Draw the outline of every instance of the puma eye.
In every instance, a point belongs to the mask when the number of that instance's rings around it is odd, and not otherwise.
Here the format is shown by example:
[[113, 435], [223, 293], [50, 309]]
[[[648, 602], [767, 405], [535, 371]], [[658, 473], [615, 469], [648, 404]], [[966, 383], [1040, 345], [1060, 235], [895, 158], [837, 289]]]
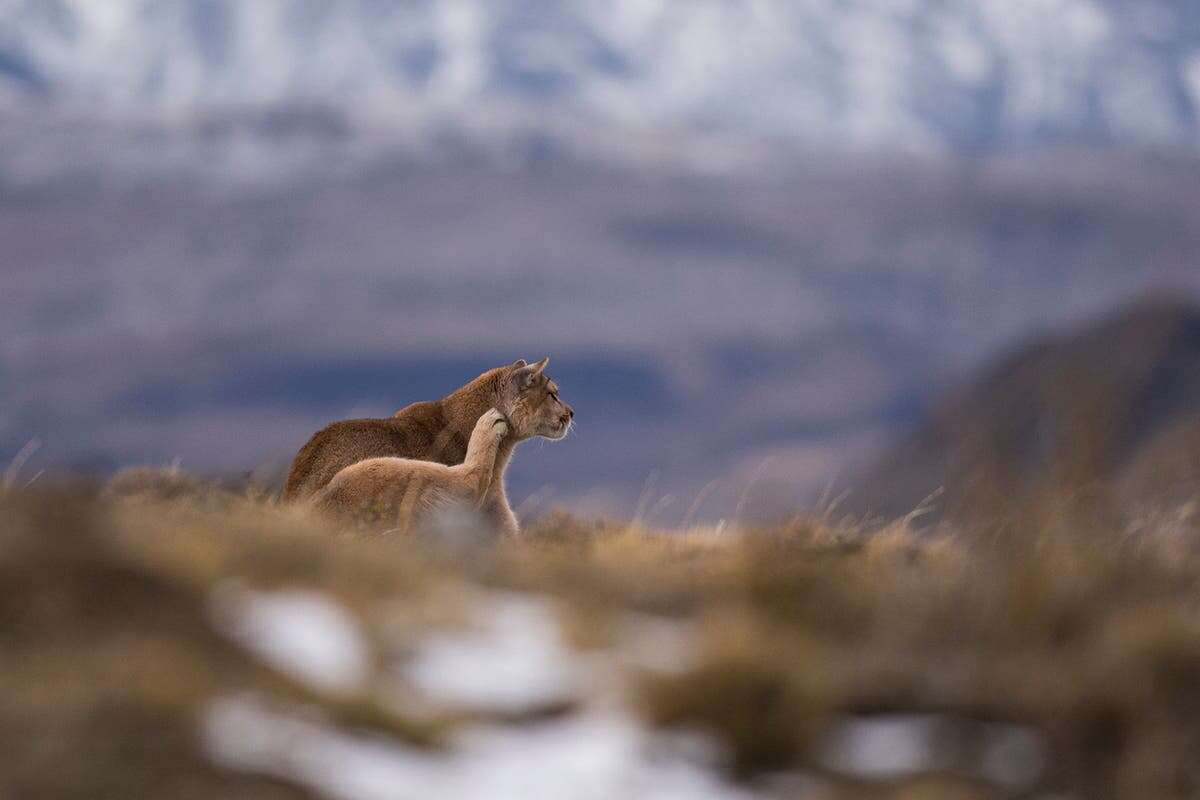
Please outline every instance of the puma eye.
[[555, 401], [558, 401], [558, 396], [556, 392], [550, 392], [549, 395], [550, 398]]

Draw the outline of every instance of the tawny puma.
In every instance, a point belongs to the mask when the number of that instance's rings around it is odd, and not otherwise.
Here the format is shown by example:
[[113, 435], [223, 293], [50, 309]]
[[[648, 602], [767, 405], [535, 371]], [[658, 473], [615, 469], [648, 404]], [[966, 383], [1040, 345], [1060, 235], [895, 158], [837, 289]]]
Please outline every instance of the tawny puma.
[[[441, 400], [420, 402], [407, 406], [388, 419], [365, 419], [336, 422], [316, 433], [300, 450], [293, 461], [283, 493], [285, 501], [310, 497], [331, 481], [340, 470], [362, 460], [379, 457], [410, 458], [452, 466], [464, 462], [469, 437], [479, 418], [492, 407], [505, 414], [510, 430], [497, 449], [495, 473], [502, 476], [517, 442], [536, 436], [557, 440], [566, 436], [573, 418], [573, 410], [559, 399], [557, 385], [544, 374], [549, 358], [531, 365], [522, 360], [486, 372]], [[519, 527], [506, 495], [503, 479], [493, 480], [479, 511], [500, 533], [516, 534]]]
[[402, 531], [422, 530], [437, 522], [439, 514], [478, 512], [494, 480], [503, 479], [495, 470], [497, 453], [501, 442], [510, 432], [505, 416], [494, 408], [480, 417], [471, 434], [464, 461], [459, 465], [449, 466], [434, 462], [392, 457], [380, 457], [363, 460], [342, 469], [314, 496], [313, 507], [323, 513], [375, 523], [381, 522]]

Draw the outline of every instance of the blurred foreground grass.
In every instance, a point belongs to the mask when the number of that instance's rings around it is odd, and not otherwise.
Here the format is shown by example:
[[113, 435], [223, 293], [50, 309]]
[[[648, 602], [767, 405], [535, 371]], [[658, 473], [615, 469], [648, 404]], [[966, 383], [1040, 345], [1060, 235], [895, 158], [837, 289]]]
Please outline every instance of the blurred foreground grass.
[[[1200, 794], [1200, 527], [1186, 510], [1130, 522], [1071, 499], [1027, 509], [1004, 524], [914, 532], [906, 525], [799, 518], [772, 528], [657, 531], [554, 514], [533, 523], [518, 542], [445, 541], [340, 531], [262, 496], [216, 489], [175, 473], [145, 473], [106, 492], [82, 485], [41, 485], [0, 497], [0, 798], [171, 798], [637, 796], [982, 798], [989, 797], [1166, 798]], [[562, 756], [562, 747], [596, 747], [615, 731], [638, 744], [605, 762]]]

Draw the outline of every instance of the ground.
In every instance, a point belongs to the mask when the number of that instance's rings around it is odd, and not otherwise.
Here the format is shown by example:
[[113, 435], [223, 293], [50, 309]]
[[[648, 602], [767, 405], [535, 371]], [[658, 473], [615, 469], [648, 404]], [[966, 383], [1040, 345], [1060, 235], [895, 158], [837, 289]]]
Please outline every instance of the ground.
[[915, 529], [919, 520], [863, 521], [820, 512], [763, 528], [736, 524], [671, 532], [555, 514], [531, 522], [519, 541], [387, 536], [336, 528], [252, 491], [217, 489], [178, 473], [148, 473], [109, 488], [39, 482], [0, 496], [0, 796], [29, 798], [162, 796], [255, 798], [608, 797], [818, 798], [1189, 797], [1200, 791], [1200, 549], [1200, 527], [1189, 509], [1127, 521], [1077, 497], [1050, 497], [1006, 520], [976, 527]]

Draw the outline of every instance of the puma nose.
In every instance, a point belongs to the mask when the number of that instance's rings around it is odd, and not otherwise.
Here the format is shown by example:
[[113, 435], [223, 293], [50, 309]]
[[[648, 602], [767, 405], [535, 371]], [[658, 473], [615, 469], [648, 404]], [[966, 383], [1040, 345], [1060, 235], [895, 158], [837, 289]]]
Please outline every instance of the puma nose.
[[565, 412], [561, 416], [562, 422], [569, 422], [573, 418], [574, 414], [573, 409], [569, 406], [565, 406]]

